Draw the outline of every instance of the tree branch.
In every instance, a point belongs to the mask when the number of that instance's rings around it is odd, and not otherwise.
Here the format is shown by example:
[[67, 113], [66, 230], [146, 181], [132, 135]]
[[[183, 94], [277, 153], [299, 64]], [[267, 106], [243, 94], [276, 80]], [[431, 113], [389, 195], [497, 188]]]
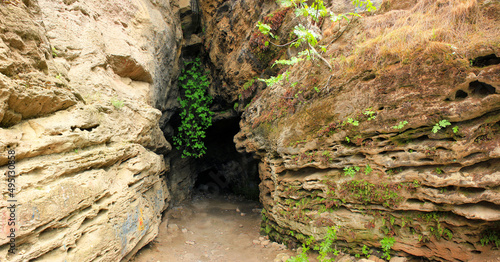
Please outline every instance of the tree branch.
[[328, 66], [331, 71], [332, 67], [328, 61], [320, 55], [316, 49], [309, 43], [308, 44], [309, 48], [312, 50], [315, 55], [319, 58]]

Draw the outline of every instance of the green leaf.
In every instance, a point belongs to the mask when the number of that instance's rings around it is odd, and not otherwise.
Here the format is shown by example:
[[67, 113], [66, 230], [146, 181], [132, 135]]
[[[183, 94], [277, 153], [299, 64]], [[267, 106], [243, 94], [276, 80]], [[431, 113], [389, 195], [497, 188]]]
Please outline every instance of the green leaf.
[[266, 35], [270, 34], [271, 28], [270, 26], [259, 21], [257, 25], [256, 26], [262, 34]]

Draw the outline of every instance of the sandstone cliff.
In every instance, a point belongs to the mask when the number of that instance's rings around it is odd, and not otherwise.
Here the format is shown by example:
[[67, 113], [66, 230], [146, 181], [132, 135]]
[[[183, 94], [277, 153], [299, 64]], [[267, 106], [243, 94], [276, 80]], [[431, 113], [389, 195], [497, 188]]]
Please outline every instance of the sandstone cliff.
[[36, 258], [41, 261], [119, 261], [130, 256], [156, 236], [162, 212], [168, 206], [169, 194], [165, 182], [161, 177], [168, 169], [161, 154], [171, 150], [159, 127], [160, 110], [165, 111], [172, 81], [176, 78], [182, 33], [178, 16], [168, 1], [90, 1], [12, 0], [0, 2], [0, 164], [3, 175], [7, 170], [7, 150], [15, 150], [16, 192], [16, 255], [8, 254], [9, 244], [7, 219], [10, 215], [7, 205], [8, 196], [6, 176], [2, 175], [0, 187], [2, 191], [0, 249], [0, 261], [28, 261]]
[[[499, 4], [495, 1], [472, 1], [384, 1], [375, 14], [369, 14], [347, 25], [327, 21], [323, 24], [321, 45], [328, 46], [323, 54], [332, 66], [331, 72], [321, 60], [305, 62], [291, 68], [288, 77], [277, 85], [267, 88], [251, 78], [283, 73], [286, 68], [271, 68], [272, 61], [297, 52], [292, 49], [284, 50], [266, 46], [254, 25], [258, 20], [267, 22], [281, 39], [287, 39], [290, 30], [297, 22], [292, 12], [265, 1], [212, 1], [205, 4], [207, 36], [204, 43], [212, 61], [232, 91], [228, 92], [244, 111], [241, 130], [234, 139], [240, 152], [252, 152], [260, 157], [261, 199], [265, 207], [263, 230], [275, 239], [291, 242], [302, 241], [309, 235], [321, 240], [329, 226], [340, 226], [338, 245], [358, 254], [363, 245], [380, 249], [382, 238], [395, 237], [393, 252], [445, 261], [483, 261], [500, 256], [498, 248], [492, 239], [499, 239], [500, 135], [500, 58]], [[344, 5], [330, 5], [334, 11], [344, 10]]]

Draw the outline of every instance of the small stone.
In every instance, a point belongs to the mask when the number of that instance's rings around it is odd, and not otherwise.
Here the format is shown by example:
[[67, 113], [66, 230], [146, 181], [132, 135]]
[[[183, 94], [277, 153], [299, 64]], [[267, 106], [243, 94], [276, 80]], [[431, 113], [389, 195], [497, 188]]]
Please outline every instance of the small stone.
[[169, 224], [167, 227], [168, 232], [172, 233], [180, 231], [179, 230], [179, 229], [178, 225], [174, 224]]
[[277, 242], [272, 242], [271, 245], [272, 248], [278, 249], [280, 245], [281, 244], [275, 243]]
[[285, 262], [289, 260], [290, 258], [291, 257], [287, 254], [285, 253], [282, 253], [278, 254], [274, 260], [274, 262]]
[[370, 259], [368, 259], [368, 262], [373, 262], [371, 261], [376, 262], [386, 262], [386, 260], [378, 258], [379, 257], [374, 256], [370, 256]]
[[185, 228], [184, 228], [180, 231], [183, 233], [187, 233], [189, 231]]
[[241, 212], [239, 208], [236, 208], [236, 212]]
[[390, 262], [404, 262], [408, 261], [407, 258], [403, 257], [392, 257], [390, 260]]
[[265, 240], [261, 242], [261, 246], [266, 247], [270, 244], [270, 240]]
[[354, 257], [349, 255], [346, 255], [334, 261], [343, 262], [352, 262], [357, 261]]
[[263, 237], [259, 237], [259, 241], [264, 241], [266, 239]]
[[241, 224], [238, 226], [241, 228], [243, 228], [243, 225]]
[[184, 242], [187, 244], [192, 245], [196, 244], [194, 243], [196, 242], [189, 240], [188, 240]]
[[255, 245], [258, 245], [262, 242], [258, 240], [254, 240], [251, 242]]
[[246, 216], [246, 213], [241, 213], [241, 216]]
[[251, 212], [257, 213], [261, 213], [262, 209], [256, 208], [255, 208], [251, 210], [253, 211]]
[[342, 256], [344, 257], [339, 258], [336, 260], [334, 261], [341, 262], [352, 262], [357, 261], [354, 257], [346, 254], [347, 255]]

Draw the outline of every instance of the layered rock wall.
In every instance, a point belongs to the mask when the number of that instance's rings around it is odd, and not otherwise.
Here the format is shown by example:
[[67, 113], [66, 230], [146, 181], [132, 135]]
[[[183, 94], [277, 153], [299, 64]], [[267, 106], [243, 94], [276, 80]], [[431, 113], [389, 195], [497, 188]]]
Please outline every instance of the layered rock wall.
[[[29, 1], [0, 1], [0, 159], [2, 200], [0, 206], [0, 256], [2, 261], [118, 261], [127, 259], [157, 235], [162, 211], [167, 208], [170, 195], [162, 175], [168, 170], [162, 155], [170, 150], [170, 146], [163, 136], [158, 124], [162, 113], [155, 106], [162, 110], [171, 91], [170, 82], [176, 77], [181, 37], [180, 22], [168, 1], [83, 1], [73, 0], [55, 1], [45, 0]], [[17, 201], [15, 233], [16, 253], [11, 255], [8, 234], [12, 228], [6, 223], [10, 213], [7, 207], [10, 199], [6, 177], [9, 150], [15, 150], [15, 197]]]
[[[328, 227], [339, 226], [337, 246], [359, 254], [363, 245], [376, 249], [381, 247], [381, 240], [392, 238], [396, 241], [391, 252], [445, 261], [485, 261], [498, 256], [499, 233], [500, 140], [499, 131], [500, 93], [499, 4], [491, 1], [384, 1], [374, 15], [366, 14], [350, 23], [325, 21], [321, 28], [321, 44], [327, 48], [323, 55], [330, 64], [332, 71], [320, 60], [305, 62], [289, 68], [270, 67], [275, 59], [286, 59], [298, 51], [291, 49], [280, 50], [263, 44], [266, 39], [254, 28], [257, 20], [267, 22], [279, 39], [288, 39], [290, 30], [298, 22], [293, 13], [262, 1], [207, 2], [214, 15], [209, 22], [205, 45], [214, 64], [226, 77], [225, 81], [245, 107], [240, 133], [234, 138], [239, 150], [253, 153], [260, 157], [261, 199], [265, 207], [263, 231], [276, 239], [290, 243], [304, 241], [310, 234], [318, 240], [323, 238]], [[282, 73], [286, 70], [290, 72], [280, 83], [255, 94], [247, 91], [263, 89], [252, 77]], [[334, 3], [327, 6], [337, 13], [347, 7]], [[246, 9], [246, 5], [258, 6], [256, 15]], [[246, 105], [245, 96], [253, 97], [252, 102]]]

